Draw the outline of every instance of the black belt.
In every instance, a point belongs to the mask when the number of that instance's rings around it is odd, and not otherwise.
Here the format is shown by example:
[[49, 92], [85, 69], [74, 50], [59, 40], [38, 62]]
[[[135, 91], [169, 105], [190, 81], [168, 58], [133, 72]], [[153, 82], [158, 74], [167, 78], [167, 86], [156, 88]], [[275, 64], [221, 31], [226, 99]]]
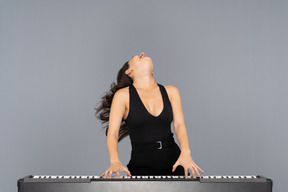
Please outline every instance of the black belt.
[[173, 137], [173, 133], [171, 133], [168, 137], [163, 139], [151, 142], [143, 143], [131, 143], [132, 145], [132, 150], [134, 151], [138, 151], [155, 150], [160, 150], [164, 148], [172, 146], [175, 142]]

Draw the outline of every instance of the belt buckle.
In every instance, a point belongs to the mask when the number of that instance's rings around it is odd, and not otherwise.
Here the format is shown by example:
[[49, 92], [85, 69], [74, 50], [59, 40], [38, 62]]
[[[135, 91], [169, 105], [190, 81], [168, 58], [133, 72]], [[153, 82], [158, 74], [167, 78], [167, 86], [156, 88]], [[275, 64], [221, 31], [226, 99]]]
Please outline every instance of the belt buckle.
[[161, 141], [157, 141], [157, 144], [159, 144], [159, 147], [157, 148], [158, 150], [162, 149], [162, 142]]

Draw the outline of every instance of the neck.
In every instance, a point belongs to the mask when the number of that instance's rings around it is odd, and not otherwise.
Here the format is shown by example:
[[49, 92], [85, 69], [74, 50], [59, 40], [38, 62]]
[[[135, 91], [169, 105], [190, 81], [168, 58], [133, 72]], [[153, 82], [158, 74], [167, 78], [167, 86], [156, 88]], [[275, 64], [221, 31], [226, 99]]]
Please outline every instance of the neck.
[[133, 81], [133, 85], [138, 89], [147, 90], [152, 88], [156, 86], [157, 86], [157, 84], [153, 76], [151, 75], [149, 76], [147, 76], [139, 78], [134, 78]]

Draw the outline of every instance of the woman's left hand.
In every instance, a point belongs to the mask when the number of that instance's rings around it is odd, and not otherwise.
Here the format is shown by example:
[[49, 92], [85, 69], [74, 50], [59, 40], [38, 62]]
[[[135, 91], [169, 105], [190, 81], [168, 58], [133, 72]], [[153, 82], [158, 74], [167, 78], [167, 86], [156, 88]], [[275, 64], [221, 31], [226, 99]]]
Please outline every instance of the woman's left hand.
[[176, 162], [173, 166], [172, 172], [174, 172], [179, 165], [180, 165], [184, 168], [185, 174], [185, 178], [189, 177], [188, 176], [188, 170], [190, 170], [192, 174], [193, 178], [196, 178], [195, 172], [199, 177], [200, 175], [199, 171], [203, 173], [204, 171], [193, 161], [191, 156], [190, 155], [181, 153], [177, 161]]

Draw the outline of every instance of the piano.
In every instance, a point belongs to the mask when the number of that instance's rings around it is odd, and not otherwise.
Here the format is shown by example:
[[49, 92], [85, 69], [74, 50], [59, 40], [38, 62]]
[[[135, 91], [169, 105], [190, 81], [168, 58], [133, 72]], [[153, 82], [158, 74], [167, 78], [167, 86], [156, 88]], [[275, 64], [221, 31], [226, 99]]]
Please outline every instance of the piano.
[[272, 192], [272, 180], [259, 175], [255, 176], [201, 176], [194, 179], [190, 176], [187, 179], [183, 176], [134, 176], [130, 177], [126, 176], [122, 176], [119, 178], [102, 178], [99, 176], [77, 176], [59, 175], [55, 176], [51, 175], [31, 175], [23, 178], [19, 179], [17, 183], [18, 187], [18, 192], [107, 192], [153, 192]]

